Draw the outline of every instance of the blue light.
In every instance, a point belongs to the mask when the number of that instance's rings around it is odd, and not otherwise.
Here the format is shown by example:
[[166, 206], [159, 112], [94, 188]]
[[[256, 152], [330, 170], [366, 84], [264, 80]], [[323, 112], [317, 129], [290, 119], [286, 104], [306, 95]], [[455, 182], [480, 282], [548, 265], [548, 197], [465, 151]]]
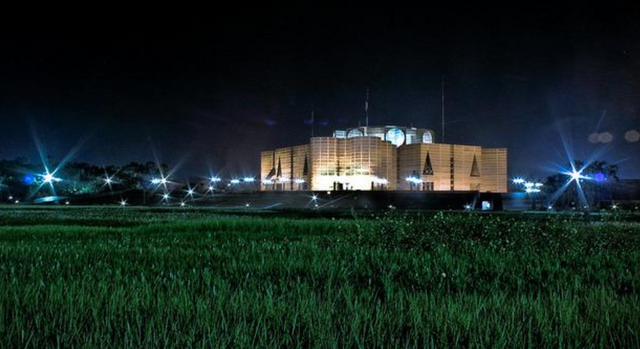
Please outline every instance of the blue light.
[[594, 179], [596, 182], [601, 183], [606, 181], [606, 177], [604, 173], [600, 172], [599, 172], [595, 174]]
[[25, 185], [29, 185], [33, 184], [36, 178], [31, 174], [25, 174], [22, 179], [22, 181]]

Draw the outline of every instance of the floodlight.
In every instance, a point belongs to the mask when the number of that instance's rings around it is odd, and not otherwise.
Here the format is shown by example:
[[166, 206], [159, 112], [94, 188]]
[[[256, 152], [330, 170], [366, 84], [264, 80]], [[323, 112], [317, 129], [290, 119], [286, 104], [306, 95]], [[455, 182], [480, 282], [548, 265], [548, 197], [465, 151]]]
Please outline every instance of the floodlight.
[[248, 183], [254, 182], [254, 178], [252, 177], [247, 177], [243, 178], [244, 183], [245, 182], [249, 182]]
[[161, 180], [157, 178], [153, 178], [151, 181], [152, 184], [160, 184], [161, 182]]
[[318, 199], [317, 195], [313, 195], [312, 198], [312, 200], [316, 201]]
[[214, 177], [216, 176], [210, 178], [211, 183], [212, 182], [218, 182], [222, 180], [218, 177]]
[[526, 181], [522, 178], [515, 178], [511, 181], [515, 184], [524, 184], [525, 182]]
[[51, 183], [53, 180], [53, 176], [50, 174], [48, 173], [43, 176], [43, 178], [45, 183]]
[[305, 180], [303, 179], [295, 179], [294, 182], [296, 184], [304, 184], [305, 182]]
[[127, 205], [127, 200], [121, 200], [120, 205], [121, 206], [123, 207]]
[[566, 175], [570, 176], [570, 181], [575, 181], [577, 182], [582, 179], [585, 179], [590, 178], [582, 174], [582, 170], [576, 170], [574, 169], [570, 172], [565, 172]]
[[572, 181], [573, 180], [579, 180], [581, 176], [581, 172], [580, 171], [576, 171], [574, 170], [571, 174]]
[[229, 182], [232, 184], [239, 184], [240, 182], [241, 181], [237, 179], [233, 179]]
[[54, 177], [54, 175], [48, 172], [43, 175], [42, 175], [44, 184], [45, 183], [49, 183], [50, 184], [54, 182], [58, 182], [62, 180], [61, 179]]

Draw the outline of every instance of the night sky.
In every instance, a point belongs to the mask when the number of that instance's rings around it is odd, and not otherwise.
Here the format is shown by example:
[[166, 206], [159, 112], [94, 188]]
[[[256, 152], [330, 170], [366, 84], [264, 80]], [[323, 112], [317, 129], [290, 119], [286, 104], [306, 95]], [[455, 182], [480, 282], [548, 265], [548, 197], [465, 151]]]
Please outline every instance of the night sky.
[[[223, 171], [226, 175], [258, 174], [260, 150], [306, 143], [310, 134], [309, 115], [313, 103], [316, 116], [315, 134], [330, 136], [333, 130], [364, 124], [365, 90], [370, 89], [370, 124], [414, 125], [433, 129], [440, 141], [441, 80], [445, 81], [446, 98], [447, 142], [509, 148], [509, 175], [547, 175], [552, 163], [567, 163], [562, 137], [570, 144], [575, 157], [584, 159], [599, 151], [598, 159], [619, 164], [622, 178], [640, 178], [640, 142], [625, 141], [625, 132], [640, 129], [640, 15], [636, 12], [491, 12], [474, 9], [450, 11], [411, 11], [299, 8], [270, 16], [265, 13], [215, 12], [205, 20], [185, 18], [146, 20], [142, 17], [107, 21], [53, 21], [39, 26], [4, 24], [0, 52], [0, 158], [26, 157], [38, 160], [33, 135], [34, 127], [52, 157], [62, 159], [77, 143], [82, 142], [74, 160], [103, 164], [151, 160], [155, 151], [161, 161], [180, 165], [180, 176], [196, 176]], [[608, 132], [614, 137], [609, 143], [589, 143], [590, 134]]]

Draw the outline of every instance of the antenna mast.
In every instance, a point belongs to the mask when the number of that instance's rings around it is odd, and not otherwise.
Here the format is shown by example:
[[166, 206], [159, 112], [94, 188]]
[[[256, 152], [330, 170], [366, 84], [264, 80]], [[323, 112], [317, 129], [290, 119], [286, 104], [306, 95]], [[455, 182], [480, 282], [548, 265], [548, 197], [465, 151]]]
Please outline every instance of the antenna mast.
[[315, 113], [314, 109], [314, 105], [312, 102], [311, 109], [311, 138], [315, 137], [314, 136], [314, 129], [315, 123], [314, 125], [315, 120], [314, 119]]
[[366, 91], [365, 110], [365, 136], [366, 136], [368, 132], [369, 120], [369, 112], [368, 114], [369, 106], [369, 87], [367, 87]]
[[445, 102], [444, 81], [444, 77], [442, 77], [441, 82], [441, 109], [442, 129], [442, 143], [446, 142], [445, 141]]

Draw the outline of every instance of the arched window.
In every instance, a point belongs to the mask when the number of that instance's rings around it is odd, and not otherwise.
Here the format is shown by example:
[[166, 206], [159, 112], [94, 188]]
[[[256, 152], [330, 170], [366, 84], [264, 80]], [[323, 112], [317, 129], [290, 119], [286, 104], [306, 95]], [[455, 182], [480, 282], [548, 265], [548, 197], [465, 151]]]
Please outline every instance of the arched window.
[[425, 131], [422, 137], [422, 143], [429, 143], [429, 144], [433, 143], [433, 136], [430, 131]]
[[363, 133], [358, 129], [353, 129], [348, 133], [347, 138], [362, 137], [363, 135]]

